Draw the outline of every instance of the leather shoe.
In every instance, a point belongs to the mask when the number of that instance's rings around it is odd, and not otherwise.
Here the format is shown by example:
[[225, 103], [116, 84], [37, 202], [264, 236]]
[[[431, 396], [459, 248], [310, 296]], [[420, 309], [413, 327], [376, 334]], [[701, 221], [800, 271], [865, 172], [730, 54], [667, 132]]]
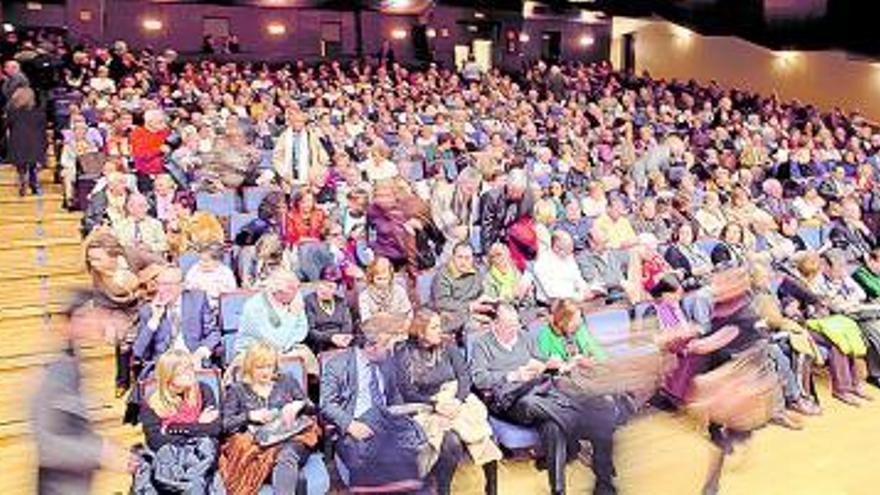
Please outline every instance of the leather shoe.
[[857, 387], [852, 393], [856, 396], [866, 401], [874, 401], [874, 398], [866, 392], [865, 391], [862, 387]]
[[788, 410], [807, 416], [816, 416], [822, 413], [819, 407], [811, 402], [804, 399], [799, 399], [788, 406]]
[[848, 405], [856, 407], [860, 407], [861, 403], [858, 401], [857, 397], [852, 394], [848, 393], [841, 393], [837, 394], [832, 394], [833, 397], [842, 402]]
[[880, 388], [880, 377], [879, 377], [871, 376], [873, 377], [868, 377], [866, 380], [867, 383], [875, 387]]
[[800, 419], [796, 419], [793, 415], [786, 413], [788, 412], [783, 411], [774, 416], [771, 420], [771, 423], [781, 427], [793, 430], [799, 430], [803, 429], [803, 423]]

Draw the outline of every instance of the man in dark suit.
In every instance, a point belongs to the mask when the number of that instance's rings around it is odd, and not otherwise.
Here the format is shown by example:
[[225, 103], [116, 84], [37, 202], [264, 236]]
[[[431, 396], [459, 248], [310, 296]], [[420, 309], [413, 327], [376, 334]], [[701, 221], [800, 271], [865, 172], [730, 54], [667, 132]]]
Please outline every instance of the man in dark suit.
[[408, 416], [391, 414], [390, 408], [403, 402], [392, 362], [387, 358], [392, 334], [380, 332], [380, 325], [371, 323], [358, 338], [356, 347], [341, 351], [326, 362], [321, 376], [320, 399], [320, 411], [325, 420], [337, 427], [340, 436], [336, 444], [337, 453], [350, 473], [349, 487], [369, 487], [379, 490], [391, 484], [414, 491], [421, 488], [418, 459], [420, 451], [424, 446], [424, 435], [416, 424]]
[[99, 469], [108, 469], [122, 472], [131, 471], [136, 459], [121, 447], [101, 437], [93, 430], [81, 389], [82, 372], [80, 368], [77, 345], [84, 342], [98, 342], [114, 336], [128, 323], [126, 318], [102, 305], [96, 293], [84, 292], [76, 296], [66, 312], [68, 322], [65, 328], [66, 337], [71, 341], [71, 347], [46, 368], [45, 375], [31, 402], [31, 428], [36, 442], [39, 468], [36, 493], [43, 495], [86, 495], [90, 493], [94, 473]]
[[167, 350], [177, 348], [184, 349], [191, 353], [197, 366], [204, 366], [212, 361], [217, 362], [220, 355], [221, 334], [216, 320], [209, 307], [208, 301], [205, 293], [201, 291], [183, 291], [182, 286], [182, 274], [178, 267], [167, 267], [157, 276], [157, 292], [153, 300], [140, 308], [138, 333], [133, 346], [133, 357], [148, 366], [144, 369], [149, 373], [152, 364]]

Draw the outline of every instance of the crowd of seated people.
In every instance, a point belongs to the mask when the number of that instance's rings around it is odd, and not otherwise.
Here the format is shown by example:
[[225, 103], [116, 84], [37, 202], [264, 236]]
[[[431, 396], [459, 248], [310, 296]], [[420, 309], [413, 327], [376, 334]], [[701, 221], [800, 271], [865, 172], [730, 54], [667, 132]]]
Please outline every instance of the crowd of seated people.
[[[609, 64], [530, 65], [517, 75], [493, 70], [466, 78], [436, 65], [413, 71], [397, 63], [328, 62], [315, 66], [181, 61], [174, 52], [132, 51], [119, 42], [112, 49], [58, 44], [44, 47], [60, 60], [64, 72], [53, 103], [67, 205], [82, 205], [86, 265], [96, 285], [131, 322], [131, 332], [116, 336], [117, 388], [144, 427], [147, 446], [156, 460], [172, 445], [212, 460], [197, 482], [207, 494], [222, 482], [230, 493], [256, 493], [266, 483], [280, 493], [308, 490], [306, 462], [321, 444], [332, 444], [345, 483], [378, 491], [415, 491], [427, 485], [449, 494], [456, 467], [466, 455], [485, 469], [487, 494], [497, 492], [498, 421], [536, 431], [537, 466], [547, 470], [552, 493], [565, 493], [565, 466], [588, 442], [597, 494], [615, 493], [612, 437], [634, 412], [686, 408], [693, 382], [753, 349], [776, 379], [776, 399], [767, 421], [799, 430], [805, 417], [822, 413], [814, 371], [829, 367], [833, 397], [855, 408], [872, 398], [863, 384], [880, 385], [880, 201], [880, 132], [863, 118], [739, 90], [613, 71]], [[661, 372], [650, 402], [624, 387], [585, 388], [578, 377], [633, 350], [631, 335], [611, 342], [589, 315], [622, 307], [650, 333], [650, 346], [676, 363]], [[744, 432], [716, 418], [709, 437], [724, 450]], [[225, 386], [212, 390], [198, 382], [204, 370], [217, 370]], [[301, 376], [280, 365], [287, 358], [302, 363]]]

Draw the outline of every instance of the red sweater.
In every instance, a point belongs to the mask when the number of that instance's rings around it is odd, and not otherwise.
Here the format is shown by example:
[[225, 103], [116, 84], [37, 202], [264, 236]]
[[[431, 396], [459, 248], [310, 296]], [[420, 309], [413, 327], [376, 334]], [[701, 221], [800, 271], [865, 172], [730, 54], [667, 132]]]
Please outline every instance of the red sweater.
[[137, 127], [132, 131], [130, 139], [131, 143], [131, 150], [134, 161], [134, 165], [137, 172], [153, 175], [164, 173], [164, 154], [161, 149], [170, 133], [166, 128], [155, 132], [150, 132], [144, 127]]

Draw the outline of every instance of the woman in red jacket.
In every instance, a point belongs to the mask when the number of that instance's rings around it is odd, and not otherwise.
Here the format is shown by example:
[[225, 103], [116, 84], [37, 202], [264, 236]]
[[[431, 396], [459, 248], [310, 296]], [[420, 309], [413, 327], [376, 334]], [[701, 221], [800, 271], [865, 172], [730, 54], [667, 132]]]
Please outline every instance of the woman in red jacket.
[[169, 133], [165, 120], [165, 115], [159, 110], [147, 110], [144, 115], [144, 125], [137, 127], [132, 131], [130, 139], [131, 145], [131, 150], [138, 181], [138, 189], [144, 193], [152, 191], [154, 177], [165, 172], [164, 157], [169, 148], [165, 143]]
[[326, 215], [317, 205], [314, 194], [306, 190], [294, 196], [293, 205], [287, 216], [284, 238], [288, 245], [297, 245], [305, 241], [321, 241], [324, 232], [326, 221]]

